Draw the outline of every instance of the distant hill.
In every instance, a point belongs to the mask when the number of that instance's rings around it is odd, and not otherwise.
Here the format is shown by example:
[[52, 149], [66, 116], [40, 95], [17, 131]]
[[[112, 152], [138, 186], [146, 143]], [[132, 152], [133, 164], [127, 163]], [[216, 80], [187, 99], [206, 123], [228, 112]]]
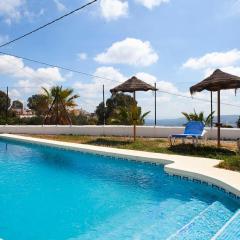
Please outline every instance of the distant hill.
[[[186, 123], [186, 120], [183, 116], [182, 118], [172, 119], [163, 119], [157, 120], [157, 125], [166, 126], [184, 126], [182, 125]], [[221, 121], [223, 124], [232, 125], [234, 127], [236, 127], [236, 123], [239, 117], [238, 115], [222, 115], [221, 117]], [[146, 119], [145, 125], [154, 125], [154, 120], [152, 119]], [[213, 122], [217, 122], [217, 118], [215, 117]]]

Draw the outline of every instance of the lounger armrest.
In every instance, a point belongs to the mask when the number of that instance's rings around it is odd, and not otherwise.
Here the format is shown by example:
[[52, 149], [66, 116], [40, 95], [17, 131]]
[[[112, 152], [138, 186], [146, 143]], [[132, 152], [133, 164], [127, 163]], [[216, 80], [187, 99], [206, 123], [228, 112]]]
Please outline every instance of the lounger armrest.
[[206, 136], [208, 132], [205, 130], [204, 129], [201, 135], [202, 137]]
[[203, 140], [204, 138], [205, 144], [208, 139], [208, 131], [204, 130], [202, 134], [202, 135]]

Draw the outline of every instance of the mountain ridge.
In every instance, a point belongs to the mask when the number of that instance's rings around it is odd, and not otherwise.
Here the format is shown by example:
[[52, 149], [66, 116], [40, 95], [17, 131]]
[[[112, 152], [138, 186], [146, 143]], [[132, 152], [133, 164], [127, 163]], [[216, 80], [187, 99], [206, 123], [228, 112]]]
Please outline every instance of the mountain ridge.
[[[157, 125], [162, 126], [182, 126], [187, 122], [186, 119], [187, 118], [181, 117], [180, 118], [170, 119], [172, 118], [166, 119], [158, 119], [157, 121]], [[236, 123], [239, 117], [239, 115], [222, 115], [221, 118], [221, 122], [226, 125], [230, 125], [234, 127], [238, 126], [237, 125]], [[146, 125], [154, 125], [154, 119], [146, 119], [145, 124]], [[217, 118], [215, 115], [213, 122], [217, 122]]]

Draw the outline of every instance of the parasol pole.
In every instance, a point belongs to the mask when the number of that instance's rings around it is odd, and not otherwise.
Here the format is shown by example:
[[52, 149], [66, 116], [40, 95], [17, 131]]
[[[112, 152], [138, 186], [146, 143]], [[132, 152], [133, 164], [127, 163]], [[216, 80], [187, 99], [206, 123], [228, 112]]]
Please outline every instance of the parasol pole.
[[7, 126], [8, 122], [8, 106], [9, 102], [8, 97], [9, 99], [8, 95], [9, 95], [8, 87], [7, 85], [6, 98], [6, 107], [5, 111], [6, 119], [5, 123]]
[[154, 85], [155, 89], [154, 100], [154, 104], [155, 116], [155, 120], [154, 124], [155, 122], [155, 128], [157, 124], [157, 119], [156, 114], [157, 110], [156, 103], [156, 90], [157, 92], [156, 87], [156, 81]]
[[[211, 90], [211, 115], [213, 111], [213, 94]], [[213, 115], [211, 118], [211, 128], [213, 128]]]
[[[136, 141], [136, 122], [135, 121], [137, 120], [133, 119], [134, 126], [133, 129], [134, 141]], [[136, 97], [135, 94], [136, 96], [135, 92], [135, 90], [133, 93], [134, 103], [136, 106]], [[135, 114], [135, 113], [134, 112], [134, 114]], [[135, 118], [135, 117], [134, 116], [134, 118]]]
[[218, 118], [217, 133], [217, 139], [218, 137], [217, 142], [218, 149], [220, 146], [220, 127], [221, 129], [220, 123], [221, 125], [220, 120], [220, 113], [221, 115], [220, 110], [221, 112], [220, 103], [220, 90], [218, 90]]
[[57, 86], [56, 100], [57, 104], [56, 105], [56, 125], [60, 124], [59, 123], [59, 90]]
[[106, 118], [105, 113], [105, 87], [103, 83], [102, 95], [103, 93], [103, 125], [105, 125], [106, 121], [105, 116]]

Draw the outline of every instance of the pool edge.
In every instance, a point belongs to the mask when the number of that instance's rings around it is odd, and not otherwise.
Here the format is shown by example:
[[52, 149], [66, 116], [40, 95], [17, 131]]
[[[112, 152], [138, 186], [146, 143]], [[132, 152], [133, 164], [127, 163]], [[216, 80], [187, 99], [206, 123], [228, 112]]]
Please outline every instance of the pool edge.
[[215, 167], [221, 160], [196, 157], [183, 156], [179, 155], [173, 155], [147, 152], [114, 148], [74, 143], [50, 140], [11, 134], [0, 134], [1, 138], [16, 140], [31, 143], [39, 144], [49, 146], [62, 148], [70, 150], [92, 153], [121, 158], [126, 158], [130, 160], [134, 160], [164, 165], [164, 170], [169, 174], [175, 176], [184, 177], [194, 181], [194, 180], [198, 180], [203, 183], [207, 183], [213, 187], [216, 187], [225, 191], [229, 194], [234, 198], [240, 199], [240, 173]]

